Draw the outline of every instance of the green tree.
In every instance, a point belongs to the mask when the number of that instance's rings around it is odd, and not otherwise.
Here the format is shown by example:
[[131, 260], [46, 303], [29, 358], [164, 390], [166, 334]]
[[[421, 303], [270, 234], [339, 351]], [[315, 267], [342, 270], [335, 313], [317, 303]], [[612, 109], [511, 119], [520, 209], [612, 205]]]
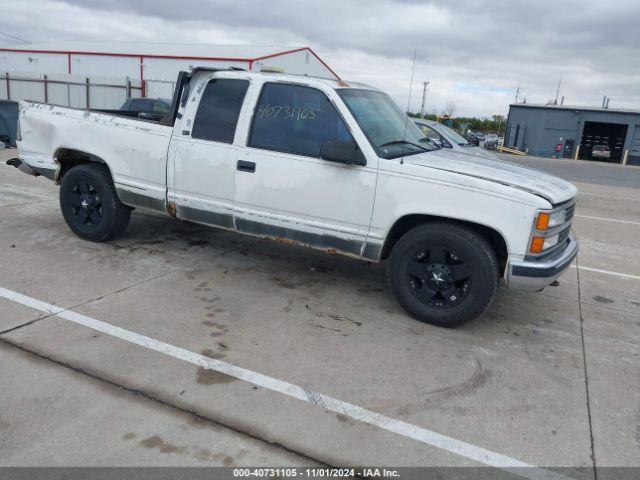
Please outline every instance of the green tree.
[[[451, 124], [452, 128], [459, 131], [464, 134], [470, 131], [477, 132], [503, 134], [506, 126], [506, 118], [502, 115], [492, 115], [491, 118], [465, 117], [459, 117], [451, 118]], [[413, 118], [423, 118], [434, 121], [439, 120], [435, 114], [426, 114], [421, 117], [419, 113], [408, 112], [408, 115]]]

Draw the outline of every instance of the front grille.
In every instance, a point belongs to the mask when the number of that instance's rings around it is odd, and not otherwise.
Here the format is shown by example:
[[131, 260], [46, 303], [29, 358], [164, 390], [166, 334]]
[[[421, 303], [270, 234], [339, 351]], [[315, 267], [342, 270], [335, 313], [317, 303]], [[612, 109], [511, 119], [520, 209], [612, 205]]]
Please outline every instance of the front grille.
[[568, 225], [567, 227], [562, 230], [559, 234], [558, 240], [558, 244], [561, 244], [567, 240], [569, 236], [571, 228], [571, 225]]
[[575, 208], [576, 204], [574, 203], [572, 204], [566, 208], [565, 212], [565, 223], [570, 223], [574, 215]]

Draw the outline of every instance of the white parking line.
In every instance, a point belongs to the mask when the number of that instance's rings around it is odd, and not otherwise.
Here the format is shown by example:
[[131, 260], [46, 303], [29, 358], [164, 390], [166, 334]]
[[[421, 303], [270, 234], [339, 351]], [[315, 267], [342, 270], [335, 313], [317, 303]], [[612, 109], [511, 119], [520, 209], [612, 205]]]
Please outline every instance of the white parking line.
[[493, 467], [533, 480], [567, 480], [568, 477], [526, 463], [505, 455], [396, 419], [392, 418], [309, 389], [218, 360], [157, 340], [27, 296], [11, 290], [0, 287], [0, 296], [15, 302], [90, 328], [111, 336], [201, 367], [209, 369], [288, 396], [352, 418], [387, 431], [395, 433]]
[[591, 216], [583, 215], [574, 215], [574, 217], [589, 219], [602, 221], [606, 221], [618, 223], [637, 225], [640, 226], [640, 222], [625, 220], [616, 219], [600, 217]]
[[636, 280], [640, 280], [640, 276], [606, 270], [589, 267], [581, 266], [577, 267], [572, 264], [570, 268], [579, 268], [579, 270], [589, 271], [599, 273], [616, 276], [623, 278], [633, 279]]
[[640, 198], [628, 197], [624, 196], [620, 196], [601, 194], [592, 193], [579, 191], [578, 194], [579, 195], [594, 196], [599, 197], [617, 199], [624, 200], [639, 201], [640, 203]]

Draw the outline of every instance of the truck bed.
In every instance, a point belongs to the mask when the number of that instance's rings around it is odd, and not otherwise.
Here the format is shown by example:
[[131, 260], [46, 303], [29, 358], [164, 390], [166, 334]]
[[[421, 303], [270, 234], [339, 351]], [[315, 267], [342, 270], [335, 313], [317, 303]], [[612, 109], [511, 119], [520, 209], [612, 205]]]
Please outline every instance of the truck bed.
[[166, 158], [173, 127], [157, 122], [97, 111], [71, 108], [23, 100], [20, 104], [20, 127], [22, 139], [19, 143], [19, 156], [22, 161], [44, 176], [56, 179], [59, 166], [55, 159], [69, 151], [88, 152], [108, 163], [116, 188], [124, 196], [137, 193], [164, 202], [166, 197]]

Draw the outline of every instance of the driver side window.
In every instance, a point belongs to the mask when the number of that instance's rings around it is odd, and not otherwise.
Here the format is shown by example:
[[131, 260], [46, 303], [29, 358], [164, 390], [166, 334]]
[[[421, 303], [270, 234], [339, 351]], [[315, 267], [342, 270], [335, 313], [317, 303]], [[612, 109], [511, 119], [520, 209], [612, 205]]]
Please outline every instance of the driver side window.
[[319, 158], [323, 143], [330, 141], [350, 141], [355, 143], [347, 127], [332, 103], [322, 91], [308, 86], [279, 83], [266, 83], [263, 87], [255, 111], [248, 144], [252, 147], [285, 152]]

